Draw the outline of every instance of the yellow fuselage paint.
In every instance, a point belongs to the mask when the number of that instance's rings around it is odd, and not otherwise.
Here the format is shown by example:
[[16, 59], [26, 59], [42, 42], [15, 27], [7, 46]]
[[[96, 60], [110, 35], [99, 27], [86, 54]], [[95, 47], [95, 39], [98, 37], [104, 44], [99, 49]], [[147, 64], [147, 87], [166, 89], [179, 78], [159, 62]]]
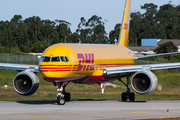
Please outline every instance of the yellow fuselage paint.
[[53, 82], [74, 81], [85, 83], [92, 83], [103, 82], [104, 80], [108, 81], [113, 79], [104, 79], [102, 75], [103, 75], [103, 73], [102, 69], [105, 67], [123, 66], [127, 66], [134, 65], [134, 56], [133, 52], [128, 49], [128, 48], [120, 46], [105, 45], [79, 44], [56, 44], [51, 46], [45, 50], [42, 56], [47, 56], [51, 57], [60, 56], [65, 56], [69, 58], [69, 62], [40, 62], [39, 65], [39, 70], [42, 76], [45, 80]]

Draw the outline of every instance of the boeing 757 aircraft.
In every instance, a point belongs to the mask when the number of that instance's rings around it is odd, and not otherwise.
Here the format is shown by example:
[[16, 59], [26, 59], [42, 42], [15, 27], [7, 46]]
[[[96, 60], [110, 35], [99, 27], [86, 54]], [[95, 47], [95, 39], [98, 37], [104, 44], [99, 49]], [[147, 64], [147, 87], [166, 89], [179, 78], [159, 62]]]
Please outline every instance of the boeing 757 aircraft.
[[[57, 87], [58, 94], [57, 95], [57, 103], [60, 105], [64, 105], [66, 101], [70, 101], [70, 93], [65, 92], [65, 88], [68, 84], [70, 82], [81, 84], [101, 83], [110, 82], [118, 79], [121, 82], [127, 87], [127, 91], [122, 94], [122, 101], [126, 101], [128, 98], [131, 102], [135, 100], [135, 94], [132, 92], [130, 92], [130, 84], [134, 91], [139, 94], [144, 95], [152, 93], [156, 89], [158, 81], [156, 76], [151, 70], [178, 68], [180, 67], [180, 63], [166, 63], [162, 64], [140, 65], [134, 65], [136, 59], [140, 59], [148, 57], [160, 56], [163, 55], [175, 54], [177, 53], [160, 54], [148, 56], [140, 57], [136, 57], [132, 51], [128, 49], [128, 45], [130, 21], [130, 6], [131, 0], [126, 0], [126, 4], [124, 10], [124, 15], [121, 30], [118, 41], [117, 45], [88, 44], [56, 44], [49, 47], [44, 51], [39, 61], [39, 65], [32, 65], [10, 64], [0, 63], [0, 68], [7, 69], [14, 69], [20, 72], [14, 77], [13, 82], [13, 86], [15, 90], [18, 94], [26, 96], [35, 93], [39, 86], [39, 79], [36, 74], [39, 72], [44, 80], [51, 82]], [[125, 83], [120, 79], [127, 76], [127, 83]], [[132, 76], [131, 83], [129, 78]]]

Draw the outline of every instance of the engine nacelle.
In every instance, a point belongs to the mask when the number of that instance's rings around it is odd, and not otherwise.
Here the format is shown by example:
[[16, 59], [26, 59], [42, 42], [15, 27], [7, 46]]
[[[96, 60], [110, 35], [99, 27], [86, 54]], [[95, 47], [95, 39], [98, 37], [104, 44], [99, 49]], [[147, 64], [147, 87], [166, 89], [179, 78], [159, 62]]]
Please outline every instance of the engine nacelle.
[[132, 77], [131, 84], [134, 91], [139, 94], [144, 95], [152, 93], [156, 88], [158, 83], [158, 81], [156, 75], [150, 71], [144, 70], [146, 71], [140, 71], [135, 73]]
[[19, 73], [14, 77], [13, 82], [13, 86], [16, 92], [21, 95], [30, 95], [34, 93], [38, 89], [39, 85], [39, 79], [37, 75], [35, 73], [27, 71], [24, 71]]

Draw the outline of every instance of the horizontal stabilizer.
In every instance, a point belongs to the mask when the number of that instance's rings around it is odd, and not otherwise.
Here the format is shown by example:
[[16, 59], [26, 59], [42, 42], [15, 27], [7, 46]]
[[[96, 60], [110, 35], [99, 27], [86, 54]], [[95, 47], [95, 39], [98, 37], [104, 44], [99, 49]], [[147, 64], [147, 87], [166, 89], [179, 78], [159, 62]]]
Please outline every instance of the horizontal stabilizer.
[[169, 55], [180, 54], [180, 52], [173, 52], [169, 53], [165, 53], [152, 55], [143, 56], [135, 57], [135, 60], [147, 58], [154, 57], [162, 56]]

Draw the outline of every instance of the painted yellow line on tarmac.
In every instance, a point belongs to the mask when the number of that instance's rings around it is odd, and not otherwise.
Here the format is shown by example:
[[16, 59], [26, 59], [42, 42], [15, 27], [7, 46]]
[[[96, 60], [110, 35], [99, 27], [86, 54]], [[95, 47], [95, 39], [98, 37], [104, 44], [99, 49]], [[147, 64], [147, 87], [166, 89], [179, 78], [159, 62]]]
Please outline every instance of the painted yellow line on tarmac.
[[7, 115], [0, 115], [0, 116], [4, 116], [11, 117], [9, 116], [14, 117], [29, 117], [42, 118], [52, 118], [65, 119], [69, 119], [69, 117], [63, 117], [49, 116], [36, 116], [24, 115], [20, 115], [11, 114]]
[[154, 113], [144, 112], [138, 112], [126, 111], [109, 111], [111, 112], [115, 112], [128, 113], [135, 113], [142, 114], [146, 114], [159, 115], [173, 115], [171, 114], [158, 113]]

